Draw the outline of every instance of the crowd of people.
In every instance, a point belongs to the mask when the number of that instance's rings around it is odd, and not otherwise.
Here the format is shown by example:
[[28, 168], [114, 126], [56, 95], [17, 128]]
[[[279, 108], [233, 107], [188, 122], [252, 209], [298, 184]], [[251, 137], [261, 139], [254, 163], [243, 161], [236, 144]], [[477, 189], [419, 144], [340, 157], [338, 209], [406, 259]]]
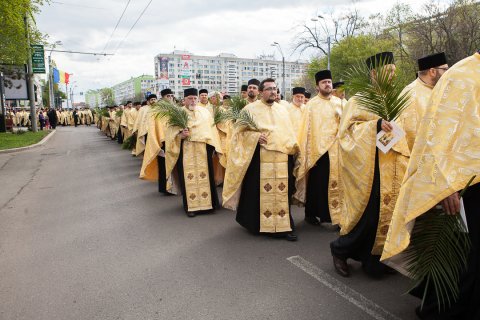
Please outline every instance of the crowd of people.
[[[37, 127], [41, 130], [55, 129], [57, 125], [66, 126], [73, 126], [84, 125], [89, 126], [95, 122], [94, 114], [90, 108], [86, 107], [81, 109], [76, 108], [72, 109], [54, 108], [36, 108], [36, 115]], [[6, 120], [11, 123], [12, 127], [20, 128], [21, 127], [30, 127], [32, 123], [32, 117], [29, 109], [24, 108], [6, 107]]]
[[[301, 87], [292, 88], [292, 102], [282, 100], [275, 79], [251, 80], [240, 89], [245, 106], [235, 120], [219, 121], [217, 117], [231, 108], [232, 97], [203, 89], [185, 88], [183, 100], [176, 100], [171, 89], [162, 89], [160, 101], [153, 93], [144, 103], [128, 101], [124, 106], [110, 108], [97, 120], [97, 126], [110, 138], [131, 146], [133, 156], [144, 157], [139, 178], [157, 182], [160, 193], [180, 195], [186, 215], [192, 217], [224, 207], [236, 211], [236, 221], [252, 233], [295, 241], [298, 237], [291, 213], [291, 205], [304, 206], [304, 220], [311, 225], [326, 225], [340, 233], [330, 245], [335, 271], [343, 277], [351, 276], [347, 261], [351, 259], [361, 262], [363, 270], [371, 277], [380, 278], [396, 272], [406, 273], [402, 255], [409, 246], [415, 221], [440, 204], [447, 215], [456, 215], [464, 207], [471, 243], [467, 264], [458, 280], [459, 294], [453, 305], [439, 310], [436, 299], [430, 290], [423, 307], [415, 310], [421, 319], [480, 319], [480, 259], [480, 219], [476, 202], [480, 194], [480, 54], [476, 53], [449, 68], [444, 52], [418, 59], [418, 77], [404, 89], [409, 104], [394, 122], [382, 118], [363, 107], [364, 96], [355, 95], [346, 101], [343, 81], [334, 83], [329, 70], [320, 70], [315, 76], [317, 93], [312, 97]], [[392, 52], [383, 52], [366, 59], [370, 82], [375, 83], [379, 74], [385, 71], [392, 80], [397, 70]], [[179, 103], [178, 109], [188, 116], [188, 122], [183, 128], [175, 124], [175, 117], [159, 110], [158, 105]], [[382, 133], [394, 135], [403, 132], [387, 151], [379, 151], [377, 136]], [[460, 200], [459, 193], [469, 181], [471, 185]], [[222, 204], [217, 193], [222, 190]]]

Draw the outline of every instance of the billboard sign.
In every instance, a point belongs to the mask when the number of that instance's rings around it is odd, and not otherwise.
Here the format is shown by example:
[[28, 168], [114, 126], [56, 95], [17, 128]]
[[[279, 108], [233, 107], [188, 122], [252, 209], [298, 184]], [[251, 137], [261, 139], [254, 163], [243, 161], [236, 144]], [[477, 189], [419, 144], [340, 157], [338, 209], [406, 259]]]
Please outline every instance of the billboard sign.
[[182, 86], [190, 86], [191, 84], [191, 65], [192, 63], [190, 55], [182, 55], [181, 62], [181, 72], [182, 82]]
[[169, 59], [166, 57], [161, 57], [159, 60], [159, 83], [164, 84], [168, 84], [169, 79], [168, 68]]
[[28, 89], [26, 75], [25, 66], [0, 65], [0, 69], [4, 74], [4, 91], [6, 100], [28, 100]]

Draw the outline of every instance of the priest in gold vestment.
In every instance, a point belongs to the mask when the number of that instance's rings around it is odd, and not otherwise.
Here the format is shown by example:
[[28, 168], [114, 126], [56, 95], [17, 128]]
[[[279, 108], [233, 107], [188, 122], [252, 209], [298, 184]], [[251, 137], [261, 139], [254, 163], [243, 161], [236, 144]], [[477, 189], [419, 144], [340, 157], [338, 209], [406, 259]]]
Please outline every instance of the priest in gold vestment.
[[206, 108], [197, 106], [198, 98], [198, 91], [194, 88], [184, 89], [185, 104], [184, 109], [188, 115], [188, 128], [182, 128], [170, 126], [166, 129], [165, 148], [165, 168], [167, 180], [167, 191], [176, 195], [180, 190], [182, 196], [184, 209], [188, 217], [193, 217], [198, 213], [212, 211], [220, 205], [214, 179], [212, 158], [213, 152], [222, 153], [218, 133], [214, 125], [213, 117]]
[[315, 225], [326, 222], [338, 225], [340, 221], [342, 194], [339, 172], [338, 149], [338, 143], [337, 136], [341, 112], [341, 100], [332, 95], [332, 78], [330, 70], [323, 70], [316, 73], [315, 78], [319, 94], [309, 101], [305, 108], [298, 132], [298, 137], [300, 149], [300, 154], [297, 160], [295, 173], [296, 177], [296, 192], [294, 196], [296, 200], [305, 205], [305, 222]]
[[417, 62], [419, 70], [417, 79], [405, 87], [404, 92], [408, 91], [410, 96], [409, 101], [409, 105], [402, 113], [399, 120], [406, 133], [407, 142], [410, 150], [412, 150], [415, 140], [416, 134], [423, 116], [430, 100], [433, 88], [443, 74], [448, 68], [448, 66], [445, 54], [443, 52], [419, 58]]
[[145, 150], [146, 143], [148, 138], [148, 122], [151, 115], [150, 113], [151, 109], [151, 105], [157, 102], [157, 98], [156, 94], [150, 94], [147, 98], [147, 104], [140, 109], [136, 119], [136, 131], [134, 128], [134, 132], [136, 132], [136, 138], [135, 153], [134, 151], [135, 156], [141, 155]]
[[[361, 262], [363, 270], [372, 277], [379, 277], [392, 271], [379, 261], [400, 187], [409, 157], [409, 150], [405, 138], [400, 139], [386, 154], [376, 148], [376, 135], [381, 130], [388, 132], [392, 131], [392, 125], [378, 116], [360, 107], [354, 95], [349, 101], [342, 116], [339, 129], [339, 152], [341, 167], [341, 181], [345, 190], [342, 205], [342, 213], [340, 223], [341, 229], [339, 238], [330, 244], [335, 270], [342, 276], [346, 277], [350, 276], [347, 259], [353, 259]], [[389, 72], [392, 80], [395, 72], [393, 53], [389, 52], [383, 52], [367, 59], [366, 63], [370, 71], [370, 81], [375, 81], [378, 66], [382, 65], [382, 72]]]
[[[141, 179], [158, 182], [158, 191], [165, 194], [168, 194], [166, 187], [165, 158], [165, 147], [164, 143], [165, 139], [165, 122], [163, 119], [150, 115], [148, 119], [148, 137], [146, 144], [140, 175]], [[160, 92], [162, 99], [172, 104], [174, 96], [172, 90], [167, 88]]]
[[274, 79], [265, 79], [259, 85], [261, 99], [247, 105], [243, 110], [251, 115], [259, 131], [253, 131], [243, 126], [235, 126], [230, 143], [223, 193], [223, 206], [229, 209], [237, 210], [236, 221], [252, 233], [256, 234], [261, 233], [285, 238], [290, 241], [298, 239], [294, 233], [294, 223], [290, 210], [290, 201], [295, 185], [293, 175], [293, 156], [297, 154], [299, 150], [296, 134], [292, 127], [288, 112], [285, 107], [275, 102], [277, 88]]
[[305, 107], [304, 103], [305, 93], [305, 88], [301, 87], [294, 87], [292, 90], [292, 102], [286, 106], [289, 113], [292, 124], [295, 131], [298, 135], [301, 124], [302, 119], [304, 112]]
[[199, 100], [197, 104], [198, 106], [206, 108], [212, 115], [213, 113], [213, 108], [210, 102], [209, 101], [209, 93], [207, 89], [200, 89], [199, 92]]
[[440, 203], [448, 214], [458, 214], [460, 205], [459, 191], [465, 187], [470, 179], [475, 176], [475, 178], [463, 196], [463, 201], [471, 243], [471, 251], [468, 258], [466, 271], [461, 274], [459, 285], [460, 292], [459, 299], [451, 307], [439, 314], [436, 305], [436, 297], [427, 298], [422, 317], [426, 319], [480, 319], [480, 217], [479, 213], [480, 183], [480, 52], [460, 61], [450, 68], [440, 79], [433, 90], [431, 98], [424, 113], [395, 209], [382, 256], [382, 260], [402, 271], [402, 252], [409, 246], [411, 233], [416, 220], [433, 207]]

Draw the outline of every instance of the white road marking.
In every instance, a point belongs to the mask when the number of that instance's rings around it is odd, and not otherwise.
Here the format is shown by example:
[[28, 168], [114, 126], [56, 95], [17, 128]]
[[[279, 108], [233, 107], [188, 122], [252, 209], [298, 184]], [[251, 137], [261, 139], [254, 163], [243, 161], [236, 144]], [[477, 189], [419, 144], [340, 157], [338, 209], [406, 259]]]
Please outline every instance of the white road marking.
[[401, 320], [400, 318], [394, 315], [356, 291], [350, 288], [346, 285], [328, 274], [316, 266], [300, 256], [293, 256], [286, 259], [327, 287], [377, 320]]

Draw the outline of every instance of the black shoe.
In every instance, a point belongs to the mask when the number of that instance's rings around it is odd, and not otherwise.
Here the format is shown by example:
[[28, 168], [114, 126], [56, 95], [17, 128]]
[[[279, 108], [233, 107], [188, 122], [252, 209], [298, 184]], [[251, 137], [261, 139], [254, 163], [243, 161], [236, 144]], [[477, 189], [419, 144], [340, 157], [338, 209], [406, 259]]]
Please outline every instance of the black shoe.
[[305, 221], [309, 224], [317, 226], [320, 225], [320, 221], [315, 217], [310, 216], [306, 216], [305, 219]]
[[186, 212], [187, 216], [191, 218], [191, 217], [195, 217], [197, 215], [193, 212], [187, 212], [187, 214]]
[[336, 272], [343, 277], [349, 277], [350, 275], [350, 273], [348, 265], [346, 261], [346, 260], [340, 258], [335, 256], [336, 255], [332, 255], [333, 257], [333, 262]]
[[292, 232], [291, 233], [287, 233], [285, 237], [286, 240], [289, 241], [296, 241], [298, 240], [298, 236]]

